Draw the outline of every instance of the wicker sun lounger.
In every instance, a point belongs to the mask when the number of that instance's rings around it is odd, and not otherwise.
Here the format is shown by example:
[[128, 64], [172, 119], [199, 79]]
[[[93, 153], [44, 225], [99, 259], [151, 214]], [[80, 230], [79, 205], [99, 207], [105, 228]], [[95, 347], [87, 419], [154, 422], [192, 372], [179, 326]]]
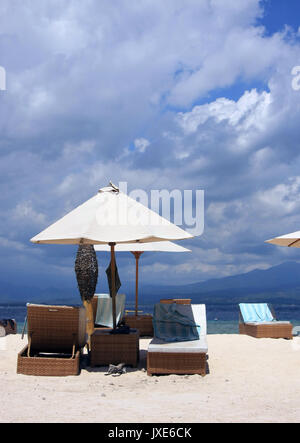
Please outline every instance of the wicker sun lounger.
[[158, 374], [199, 374], [203, 376], [206, 376], [207, 356], [208, 349], [206, 337], [207, 330], [206, 319], [206, 312], [205, 305], [191, 305], [192, 312], [196, 323], [200, 325], [200, 335], [198, 340], [194, 340], [168, 343], [155, 337], [153, 339], [149, 345], [147, 355], [147, 375]]
[[80, 358], [82, 349], [86, 343], [86, 315], [85, 308], [81, 307], [57, 306], [39, 305], [27, 304], [27, 311], [28, 345], [18, 354], [17, 369], [18, 374], [45, 376], [55, 376], [78, 375], [80, 370]]
[[292, 330], [293, 327], [291, 323], [287, 321], [277, 321], [273, 308], [268, 304], [244, 304], [239, 304], [239, 333], [243, 335], [248, 335], [257, 338], [276, 338], [293, 339]]

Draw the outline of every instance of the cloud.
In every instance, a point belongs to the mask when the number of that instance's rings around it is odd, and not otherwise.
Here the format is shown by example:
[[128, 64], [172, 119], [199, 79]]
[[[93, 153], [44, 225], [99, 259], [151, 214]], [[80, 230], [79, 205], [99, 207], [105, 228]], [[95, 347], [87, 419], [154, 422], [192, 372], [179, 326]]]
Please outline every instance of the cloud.
[[150, 146], [150, 142], [147, 139], [143, 138], [137, 138], [139, 139], [135, 139], [134, 144], [135, 147], [138, 152], [143, 153], [144, 153], [149, 146]]
[[25, 221], [36, 224], [46, 223], [47, 220], [45, 214], [40, 213], [35, 210], [32, 205], [32, 201], [24, 201], [22, 202], [17, 204], [15, 208], [12, 213], [12, 218], [18, 221], [18, 223], [21, 223]]
[[[99, 2], [95, 0], [77, 1], [57, 0], [35, 3], [25, 0], [16, 9], [14, 2], [3, 0], [0, 7], [0, 42], [1, 64], [6, 70], [7, 90], [0, 93], [0, 172], [1, 238], [10, 240], [15, 253], [14, 259], [24, 266], [24, 255], [35, 270], [47, 275], [47, 264], [51, 265], [51, 276], [55, 275], [54, 263], [68, 273], [72, 266], [74, 249], [42, 248], [43, 266], [32, 254], [30, 248], [22, 249], [32, 236], [92, 196], [110, 180], [114, 182], [127, 181], [129, 189], [205, 189], [205, 234], [186, 245], [194, 250], [193, 257], [172, 257], [149, 260], [147, 270], [152, 277], [183, 282], [231, 274], [278, 263], [287, 258], [287, 251], [265, 245], [263, 241], [271, 236], [299, 230], [299, 139], [300, 93], [292, 89], [292, 68], [299, 64], [300, 51], [299, 36], [289, 29], [270, 35], [256, 21], [264, 13], [259, 0], [212, 0], [208, 1], [190, 0], [158, 0]], [[14, 260], [6, 262], [4, 254], [1, 261], [8, 268]]]
[[73, 156], [74, 155], [78, 155], [88, 153], [88, 154], [93, 152], [95, 148], [96, 144], [96, 141], [92, 140], [84, 140], [78, 143], [66, 142], [63, 149], [63, 155], [67, 157]]
[[25, 247], [21, 242], [17, 242], [6, 238], [0, 237], [0, 245], [1, 247], [6, 249], [7, 248], [19, 251], [24, 251]]
[[262, 203], [265, 207], [269, 208], [269, 213], [276, 215], [288, 214], [293, 213], [296, 209], [299, 213], [300, 207], [300, 176], [296, 177], [291, 177], [288, 179], [288, 183], [281, 183], [270, 189], [264, 191], [260, 191], [257, 193], [257, 197]]
[[[2, 42], [8, 73], [7, 105], [11, 108], [10, 120], [3, 120], [2, 131], [11, 137], [17, 124], [18, 133], [24, 137], [30, 137], [41, 134], [48, 136], [54, 132], [60, 138], [61, 126], [64, 122], [63, 137], [72, 130], [67, 126], [78, 119], [86, 128], [105, 137], [109, 136], [105, 122], [118, 116], [118, 131], [122, 136], [134, 138], [137, 126], [142, 125], [154, 117], [155, 109], [166, 97], [184, 95], [181, 101], [177, 98], [177, 103], [185, 105], [188, 93], [181, 90], [187, 86], [199, 72], [197, 66], [213, 64], [209, 71], [220, 72], [209, 59], [217, 57], [216, 52], [223, 51], [224, 40], [223, 35], [228, 35], [228, 39], [240, 44], [242, 53], [249, 39], [249, 34], [243, 34], [241, 26], [251, 24], [259, 12], [259, 1], [247, 0], [237, 7], [231, 2], [226, 2], [226, 8], [219, 2], [187, 0], [183, 9], [181, 0], [131, 2], [129, 5], [119, 1], [112, 4], [89, 1], [84, 3], [63, 1], [50, 8], [48, 1], [41, 7], [26, 1], [16, 10], [9, 1], [5, 1], [1, 16]], [[190, 93], [192, 100], [218, 86], [218, 82]], [[258, 45], [264, 42], [257, 30], [252, 29]], [[207, 79], [213, 77], [204, 71], [203, 75]], [[249, 67], [253, 65], [250, 58], [248, 62]], [[77, 137], [75, 124], [73, 135]], [[70, 117], [71, 122], [66, 121], [66, 116]]]
[[268, 118], [268, 113], [271, 103], [271, 94], [266, 92], [258, 93], [256, 89], [244, 93], [236, 102], [225, 98], [219, 98], [214, 102], [199, 106], [195, 106], [192, 111], [178, 114], [178, 120], [179, 124], [183, 129], [186, 134], [193, 133], [197, 131], [200, 125], [204, 125], [209, 119], [213, 119], [217, 123], [226, 122], [231, 126], [241, 131], [249, 131], [251, 128], [256, 129], [263, 129], [262, 125], [266, 123]]

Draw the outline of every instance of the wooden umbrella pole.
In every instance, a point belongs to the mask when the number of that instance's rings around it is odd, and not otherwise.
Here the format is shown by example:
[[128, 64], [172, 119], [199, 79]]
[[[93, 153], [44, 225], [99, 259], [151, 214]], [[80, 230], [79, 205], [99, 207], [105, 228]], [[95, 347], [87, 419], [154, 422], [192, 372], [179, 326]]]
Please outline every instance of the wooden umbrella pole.
[[143, 252], [141, 251], [136, 251], [132, 252], [135, 257], [136, 261], [136, 280], [135, 297], [135, 314], [137, 317], [138, 313], [138, 286], [139, 260], [140, 257]]
[[112, 307], [113, 323], [113, 327], [115, 330], [116, 326], [116, 294], [115, 275], [115, 243], [109, 243], [109, 244], [111, 248], [111, 280], [112, 300]]

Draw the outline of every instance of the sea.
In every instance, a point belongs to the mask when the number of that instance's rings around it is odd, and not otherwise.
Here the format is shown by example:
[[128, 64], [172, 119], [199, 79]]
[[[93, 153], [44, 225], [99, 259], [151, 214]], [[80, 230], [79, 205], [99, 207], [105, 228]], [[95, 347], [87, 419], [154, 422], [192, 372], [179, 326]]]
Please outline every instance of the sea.
[[[239, 318], [238, 308], [236, 304], [223, 304], [225, 305], [210, 303], [212, 304], [206, 304], [207, 316], [207, 322], [208, 334], [239, 334], [238, 328]], [[10, 305], [0, 305], [0, 319], [15, 319], [18, 326], [18, 333], [22, 333], [26, 315], [26, 305]], [[273, 304], [278, 320], [291, 321], [294, 327], [296, 326], [300, 326], [300, 305], [290, 304]], [[138, 306], [142, 313], [153, 313], [153, 305], [147, 304]], [[130, 302], [125, 305], [127, 310], [134, 310], [134, 304]]]

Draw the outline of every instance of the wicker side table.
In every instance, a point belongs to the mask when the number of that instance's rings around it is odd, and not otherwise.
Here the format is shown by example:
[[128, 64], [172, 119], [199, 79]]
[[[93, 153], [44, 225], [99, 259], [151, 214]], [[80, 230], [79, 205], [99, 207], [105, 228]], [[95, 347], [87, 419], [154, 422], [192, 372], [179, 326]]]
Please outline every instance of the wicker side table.
[[152, 319], [153, 321], [152, 315], [126, 315], [124, 321], [125, 319], [125, 324], [131, 328], [138, 329], [140, 337], [141, 336], [148, 336], [153, 337], [153, 324]]
[[90, 358], [91, 366], [105, 366], [111, 364], [116, 364], [123, 363], [135, 367], [138, 365], [139, 355], [139, 331], [135, 329], [131, 329], [129, 334], [112, 334], [107, 330], [96, 330], [91, 336], [91, 347]]

